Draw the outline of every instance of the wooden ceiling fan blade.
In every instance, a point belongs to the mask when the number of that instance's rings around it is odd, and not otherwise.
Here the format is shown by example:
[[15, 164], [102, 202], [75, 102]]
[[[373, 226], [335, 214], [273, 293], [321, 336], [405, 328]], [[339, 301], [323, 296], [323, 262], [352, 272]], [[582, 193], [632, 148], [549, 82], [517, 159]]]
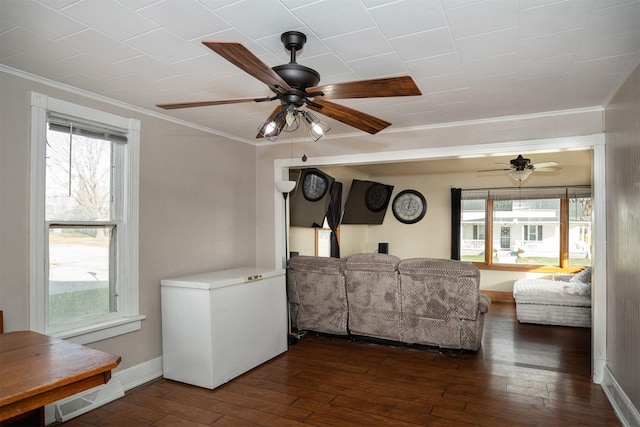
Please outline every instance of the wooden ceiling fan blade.
[[258, 102], [269, 101], [273, 99], [265, 96], [260, 98], [245, 98], [233, 99], [210, 101], [205, 101], [187, 102], [177, 103], [159, 104], [156, 106], [167, 110], [176, 109], [197, 107], [219, 105], [239, 103], [252, 102]]
[[321, 91], [326, 99], [368, 98], [373, 97], [417, 96], [423, 94], [410, 76], [404, 76], [402, 77], [383, 78], [323, 85], [307, 88], [306, 92], [310, 94]]
[[287, 91], [291, 90], [290, 86], [278, 74], [240, 43], [225, 41], [203, 41], [202, 43], [221, 56], [244, 71], [267, 85], [273, 90], [278, 87], [280, 87]]
[[276, 123], [276, 127], [272, 131], [267, 133], [267, 127], [268, 123], [273, 122], [278, 114], [286, 107], [283, 105], [278, 105], [272, 112], [266, 121], [262, 123], [262, 124], [258, 130], [258, 135], [257, 133], [256, 138], [265, 138], [269, 136], [278, 136], [284, 127], [286, 122], [282, 120]]
[[[319, 113], [366, 132], [370, 134], [375, 134], [391, 125], [391, 123], [367, 114], [342, 105], [336, 104], [326, 100], [318, 99], [311, 103], [307, 104], [308, 108]], [[319, 105], [319, 107], [313, 104]]]

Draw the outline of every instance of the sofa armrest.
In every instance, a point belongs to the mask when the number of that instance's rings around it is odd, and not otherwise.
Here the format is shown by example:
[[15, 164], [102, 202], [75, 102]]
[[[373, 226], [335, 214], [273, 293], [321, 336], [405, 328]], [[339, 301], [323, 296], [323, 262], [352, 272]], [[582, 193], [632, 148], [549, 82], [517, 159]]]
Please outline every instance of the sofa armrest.
[[491, 303], [491, 299], [487, 296], [488, 295], [480, 294], [479, 298], [478, 309], [480, 313], [487, 313], [490, 307]]

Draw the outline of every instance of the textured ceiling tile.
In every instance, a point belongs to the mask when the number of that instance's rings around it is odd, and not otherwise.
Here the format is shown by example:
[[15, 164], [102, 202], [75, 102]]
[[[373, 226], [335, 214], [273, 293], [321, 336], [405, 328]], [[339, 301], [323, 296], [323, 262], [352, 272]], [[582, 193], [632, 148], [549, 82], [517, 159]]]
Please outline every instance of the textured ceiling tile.
[[634, 2], [613, 7], [609, 7], [593, 11], [589, 19], [588, 26], [585, 30], [584, 38], [590, 38], [600, 37], [637, 30], [640, 22], [640, 2]]
[[462, 88], [458, 89], [440, 92], [432, 92], [428, 93], [428, 97], [434, 105], [440, 105], [456, 103], [461, 102], [473, 101], [473, 97], [469, 88]]
[[380, 30], [375, 28], [365, 30], [334, 37], [324, 40], [327, 45], [345, 62], [369, 57], [381, 55], [393, 52], [392, 46], [383, 35]]
[[259, 0], [244, 0], [216, 10], [216, 13], [227, 22], [252, 38], [261, 38], [269, 35], [276, 34], [301, 26], [302, 24], [291, 12], [278, 2], [265, 1]]
[[201, 37], [208, 34], [226, 29], [231, 26], [223, 20], [209, 9], [196, 2], [187, 2], [183, 0], [166, 0], [138, 10], [140, 14], [155, 22], [184, 39], [189, 40]]
[[131, 9], [118, 2], [109, 1], [84, 0], [73, 4], [63, 10], [65, 14], [88, 26], [116, 39], [121, 41], [152, 30], [159, 27], [157, 24], [138, 14]]
[[640, 30], [597, 38], [582, 40], [576, 52], [575, 61], [584, 61], [607, 57], [622, 55], [630, 53], [637, 53], [640, 48]]
[[378, 77], [381, 76], [388, 76], [402, 74], [407, 72], [406, 68], [395, 53], [391, 52], [391, 53], [347, 62], [347, 65], [355, 71], [360, 76], [365, 79]]
[[[396, 4], [391, 4], [371, 9], [370, 12], [377, 24], [386, 36], [390, 38], [394, 38], [408, 35], [414, 33], [421, 32], [446, 27], [447, 23], [445, 16], [440, 3], [438, 0], [425, 0], [421, 1], [407, 1]], [[398, 19], [399, 14], [403, 19]], [[389, 12], [393, 9], [393, 13]]]
[[446, 10], [446, 16], [454, 38], [468, 37], [490, 32], [503, 30], [509, 28], [516, 27], [518, 23], [518, 2], [512, 1], [489, 0], [483, 2], [473, 3], [463, 6]]
[[567, 55], [563, 55], [544, 58], [540, 58], [536, 60], [529, 60], [523, 61], [518, 64], [518, 77], [521, 79], [530, 79], [549, 76], [559, 74], [568, 73], [575, 55], [569, 54]]
[[513, 53], [509, 54], [472, 61], [463, 62], [463, 66], [467, 79], [470, 81], [481, 79], [493, 76], [498, 76], [508, 74], [514, 74], [517, 70], [517, 54]]
[[522, 10], [519, 17], [519, 34], [520, 38], [527, 38], [534, 37], [571, 30], [584, 28], [592, 8], [592, 2], [583, 0], [568, 0], [570, 1], [556, 2], [543, 6]]
[[434, 92], [464, 88], [468, 86], [467, 80], [464, 73], [455, 73], [452, 74], [420, 79], [416, 82], [423, 93]]
[[16, 0], [3, 0], [0, 4], [0, 10], [3, 20], [14, 23], [18, 23], [24, 28], [29, 31], [54, 40], [69, 34], [77, 32], [87, 28], [86, 26], [55, 11], [41, 4], [32, 1]]
[[85, 50], [87, 45], [92, 47], [88, 53], [90, 56], [98, 57], [108, 63], [112, 63], [136, 56], [141, 55], [142, 51], [135, 49], [102, 34], [92, 29], [87, 30], [76, 33], [59, 40], [64, 45], [75, 49], [79, 51]]
[[367, 11], [359, 0], [327, 0], [320, 2], [316, 2], [296, 9], [292, 12], [311, 29], [316, 34], [322, 39], [341, 35], [347, 33], [354, 32], [369, 28], [374, 27], [375, 23]]
[[407, 66], [414, 77], [418, 79], [452, 74], [457, 73], [462, 71], [462, 67], [457, 54], [449, 54], [441, 56], [421, 59], [413, 61], [407, 62]]
[[202, 52], [199, 47], [193, 45], [178, 37], [164, 28], [160, 28], [125, 41], [127, 45], [142, 51], [164, 63], [171, 63], [184, 60], [189, 58], [201, 56]]
[[413, 34], [389, 40], [402, 59], [406, 61], [429, 57], [438, 56], [455, 52], [455, 46], [450, 33], [447, 28], [440, 29]]
[[583, 30], [571, 30], [571, 31], [524, 39], [519, 40], [519, 54], [521, 58], [527, 58], [531, 60], [540, 58], [556, 56], [575, 53], [580, 44]]
[[518, 33], [517, 28], [509, 28], [509, 29], [488, 33], [473, 37], [458, 39], [455, 42], [459, 56], [463, 62], [518, 52], [518, 41], [517, 37]]
[[171, 66], [165, 64], [147, 55], [143, 55], [136, 57], [127, 59], [114, 64], [113, 67], [121, 73], [119, 74], [127, 74], [132, 73], [142, 75], [149, 79], [156, 80], [182, 74], [182, 72]]
[[34, 57], [46, 62], [56, 62], [79, 54], [78, 50], [66, 46], [61, 43], [53, 41], [19, 27], [17, 27], [0, 35], [0, 44], [5, 48], [19, 51], [30, 56]]

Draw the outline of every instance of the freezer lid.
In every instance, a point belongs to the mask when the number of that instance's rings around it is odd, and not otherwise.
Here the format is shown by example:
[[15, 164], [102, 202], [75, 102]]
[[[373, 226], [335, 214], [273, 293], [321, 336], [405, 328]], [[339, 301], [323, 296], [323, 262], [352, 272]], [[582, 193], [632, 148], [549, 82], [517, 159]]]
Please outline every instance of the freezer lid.
[[242, 267], [231, 269], [197, 274], [161, 280], [161, 286], [168, 287], [177, 287], [201, 289], [214, 289], [237, 284], [249, 282], [253, 282], [285, 274], [283, 269], [270, 270], [262, 268], [250, 267]]

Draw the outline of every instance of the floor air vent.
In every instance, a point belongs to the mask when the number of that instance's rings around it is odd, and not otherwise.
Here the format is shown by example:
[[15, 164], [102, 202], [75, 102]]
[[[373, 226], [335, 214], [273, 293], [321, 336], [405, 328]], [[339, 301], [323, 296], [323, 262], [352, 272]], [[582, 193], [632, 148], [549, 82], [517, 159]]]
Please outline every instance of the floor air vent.
[[112, 381], [107, 384], [94, 388], [73, 396], [59, 401], [55, 403], [55, 417], [58, 422], [64, 422], [119, 398], [124, 396], [124, 390], [120, 381]]

